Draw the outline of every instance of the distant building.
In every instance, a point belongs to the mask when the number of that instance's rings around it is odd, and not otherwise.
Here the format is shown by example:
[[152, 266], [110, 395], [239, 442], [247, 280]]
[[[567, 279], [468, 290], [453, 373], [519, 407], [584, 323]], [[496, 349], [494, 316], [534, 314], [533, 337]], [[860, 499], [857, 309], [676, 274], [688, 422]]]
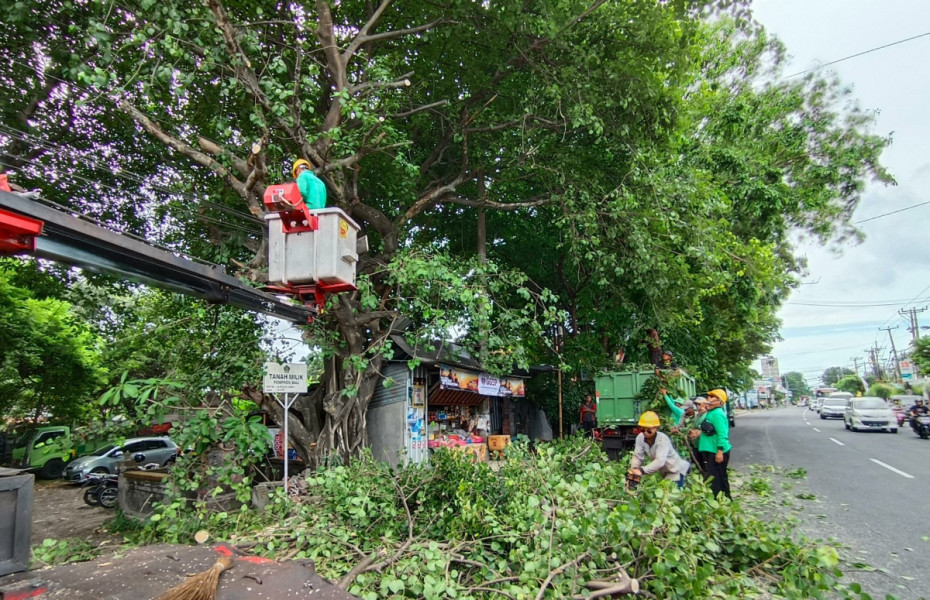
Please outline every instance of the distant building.
[[778, 363], [778, 359], [770, 356], [761, 357], [761, 371], [763, 379], [770, 379], [777, 382], [780, 378]]

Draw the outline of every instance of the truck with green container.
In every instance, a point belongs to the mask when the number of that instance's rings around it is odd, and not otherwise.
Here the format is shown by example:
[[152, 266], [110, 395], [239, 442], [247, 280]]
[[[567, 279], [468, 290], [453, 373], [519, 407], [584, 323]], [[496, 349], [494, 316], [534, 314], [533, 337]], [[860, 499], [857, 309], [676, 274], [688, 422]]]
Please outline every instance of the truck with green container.
[[[597, 418], [598, 426], [596, 434], [602, 441], [602, 447], [610, 459], [616, 460], [623, 449], [631, 448], [638, 432], [637, 424], [642, 411], [656, 408], [655, 401], [643, 397], [642, 391], [644, 387], [657, 390], [659, 386], [667, 387], [673, 397], [688, 399], [696, 396], [696, 382], [694, 378], [680, 370], [666, 382], [659, 381], [654, 370], [608, 372], [595, 376], [595, 385], [597, 401]], [[658, 412], [667, 423], [670, 413], [664, 404]]]

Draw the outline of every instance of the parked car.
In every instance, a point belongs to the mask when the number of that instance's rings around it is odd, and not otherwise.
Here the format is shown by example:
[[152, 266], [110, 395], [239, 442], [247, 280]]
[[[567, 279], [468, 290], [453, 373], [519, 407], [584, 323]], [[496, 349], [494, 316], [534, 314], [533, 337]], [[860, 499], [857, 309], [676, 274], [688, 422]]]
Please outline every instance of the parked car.
[[882, 399], [878, 397], [851, 398], [844, 414], [844, 423], [846, 428], [853, 431], [878, 429], [897, 433], [898, 426], [897, 417], [889, 405]]
[[831, 395], [831, 396], [824, 399], [819, 411], [821, 419], [836, 418], [842, 419], [848, 403], [848, 399], [844, 397], [840, 396], [835, 397]]
[[166, 437], [128, 438], [121, 446], [109, 445], [102, 448], [93, 454], [75, 459], [66, 466], [63, 475], [65, 480], [75, 483], [80, 483], [91, 474], [102, 474], [115, 473], [117, 464], [126, 459], [135, 457], [141, 453], [143, 463], [157, 463], [163, 466], [168, 465], [176, 459], [180, 451], [179, 447], [170, 439]]

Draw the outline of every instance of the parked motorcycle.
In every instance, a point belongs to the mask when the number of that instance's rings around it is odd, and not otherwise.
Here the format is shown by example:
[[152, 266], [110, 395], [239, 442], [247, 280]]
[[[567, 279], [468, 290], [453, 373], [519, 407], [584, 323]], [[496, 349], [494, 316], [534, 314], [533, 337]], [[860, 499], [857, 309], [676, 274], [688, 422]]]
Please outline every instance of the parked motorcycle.
[[[117, 505], [119, 476], [115, 474], [90, 473], [82, 484], [85, 488], [83, 495], [83, 501], [90, 506], [102, 506], [106, 508], [113, 508]], [[150, 463], [138, 467], [143, 470], [152, 470], [161, 467], [156, 463]], [[140, 463], [144, 461], [144, 455], [138, 454], [133, 457], [136, 462]]]
[[930, 415], [917, 415], [915, 418], [915, 423], [913, 424], [913, 428], [916, 434], [922, 439], [926, 439], [930, 438]]
[[84, 483], [83, 501], [90, 506], [102, 506], [106, 508], [111, 508], [115, 507], [118, 494], [118, 475], [112, 474], [91, 474], [86, 479]]

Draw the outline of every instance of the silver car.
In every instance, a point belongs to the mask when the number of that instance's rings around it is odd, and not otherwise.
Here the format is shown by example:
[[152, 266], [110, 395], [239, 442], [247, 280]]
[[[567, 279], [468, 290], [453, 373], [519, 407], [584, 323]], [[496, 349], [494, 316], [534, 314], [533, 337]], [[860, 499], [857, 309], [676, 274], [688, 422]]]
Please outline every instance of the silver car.
[[883, 399], [876, 397], [862, 397], [851, 399], [844, 415], [845, 428], [853, 431], [877, 429], [890, 431], [892, 433], [897, 433], [897, 419], [894, 412]]
[[164, 466], [174, 461], [179, 453], [179, 448], [173, 441], [166, 437], [128, 438], [121, 446], [107, 445], [90, 455], [78, 458], [70, 462], [64, 469], [63, 478], [67, 481], [75, 483], [83, 482], [91, 474], [99, 474], [116, 473], [117, 464], [125, 460], [135, 458], [141, 455], [141, 464], [156, 463]]
[[820, 419], [837, 418], [843, 418], [846, 407], [848, 402], [846, 398], [842, 397], [828, 397], [823, 400], [823, 404], [820, 408]]

